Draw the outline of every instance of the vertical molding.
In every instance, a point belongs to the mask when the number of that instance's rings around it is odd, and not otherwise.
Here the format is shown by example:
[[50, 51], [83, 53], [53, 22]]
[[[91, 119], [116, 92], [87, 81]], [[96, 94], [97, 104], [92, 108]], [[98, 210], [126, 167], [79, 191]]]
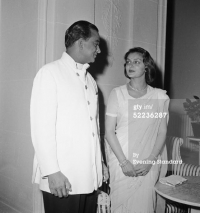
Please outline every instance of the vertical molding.
[[95, 3], [96, 0], [94, 0], [94, 25], [96, 25], [96, 21], [95, 23], [96, 19], [96, 18], [95, 14], [96, 16], [95, 11], [96, 3], [95, 5], [96, 1]]
[[[1, 40], [2, 34], [2, 29], [1, 31], [2, 26], [1, 28], [2, 22], [2, 14], [1, 16], [2, 12], [1, 14], [2, 9], [1, 4], [1, 0], [0, 1], [0, 69], [2, 69], [2, 62], [1, 64], [2, 56], [2, 51], [1, 44], [2, 46], [1, 42], [2, 44], [2, 38]], [[2, 80], [3, 79], [0, 79], [0, 83]], [[1, 105], [1, 100], [0, 102]], [[1, 108], [2, 110], [2, 105]], [[0, 98], [1, 99], [1, 96]]]
[[104, 0], [104, 6], [102, 11], [102, 15], [101, 17], [102, 21], [105, 31], [105, 38], [107, 42], [109, 50], [109, 62], [110, 60], [111, 55], [112, 57], [111, 48], [111, 29], [112, 25], [111, 21], [112, 17], [112, 4], [110, 0]]
[[[37, 42], [37, 56], [36, 73], [46, 62], [46, 58], [47, 38], [47, 16], [48, 0], [38, 0], [38, 23]], [[32, 197], [33, 205], [33, 213], [44, 213], [43, 200], [41, 191], [39, 189], [39, 185], [37, 184], [33, 184], [32, 192], [33, 194], [33, 199]]]
[[47, 37], [47, 8], [48, 0], [38, 0], [38, 26], [37, 43], [37, 68], [36, 73], [46, 62], [46, 55]]
[[46, 30], [47, 28], [46, 37], [46, 44], [47, 42], [46, 51], [46, 63], [47, 63], [51, 62], [55, 60], [54, 55], [55, 57], [55, 24], [56, 26], [55, 19], [56, 1], [57, 0], [48, 0], [47, 9], [47, 25]]
[[121, 15], [120, 1], [118, 0], [105, 0], [104, 3], [104, 8], [102, 12], [102, 20], [105, 31], [106, 31], [105, 38], [107, 42], [109, 49], [109, 59], [108, 57], [109, 62], [109, 66], [112, 67], [115, 60], [114, 55], [114, 53], [118, 45], [119, 41], [118, 37], [117, 36], [117, 32], [120, 30], [121, 26]]
[[134, 13], [134, 7], [135, 1], [133, 0], [130, 1], [129, 16], [129, 38], [128, 36], [129, 40], [129, 44], [131, 48], [132, 44], [132, 41], [134, 37], [133, 35], [134, 29], [133, 23]]
[[157, 55], [156, 60], [160, 70], [161, 70], [162, 74], [162, 86], [164, 83], [165, 65], [165, 61], [166, 39], [166, 20], [167, 8], [166, 4], [167, 4], [166, 0], [159, 0], [158, 5], [158, 24], [157, 41]]

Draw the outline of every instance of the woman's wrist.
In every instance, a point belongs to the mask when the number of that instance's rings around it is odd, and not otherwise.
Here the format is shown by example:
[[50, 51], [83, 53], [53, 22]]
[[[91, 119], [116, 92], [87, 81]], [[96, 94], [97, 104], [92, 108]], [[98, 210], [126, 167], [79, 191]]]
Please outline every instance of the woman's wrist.
[[122, 167], [124, 167], [128, 162], [128, 161], [125, 157], [125, 159], [120, 162], [119, 161], [119, 166]]
[[149, 157], [150, 160], [158, 160], [158, 157], [154, 154], [151, 153]]

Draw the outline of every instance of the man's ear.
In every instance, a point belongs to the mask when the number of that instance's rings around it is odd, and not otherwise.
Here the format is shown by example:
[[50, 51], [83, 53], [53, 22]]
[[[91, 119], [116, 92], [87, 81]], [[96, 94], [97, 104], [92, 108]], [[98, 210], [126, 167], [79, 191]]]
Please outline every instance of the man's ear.
[[84, 46], [84, 40], [81, 38], [77, 40], [77, 43], [80, 50], [82, 50]]

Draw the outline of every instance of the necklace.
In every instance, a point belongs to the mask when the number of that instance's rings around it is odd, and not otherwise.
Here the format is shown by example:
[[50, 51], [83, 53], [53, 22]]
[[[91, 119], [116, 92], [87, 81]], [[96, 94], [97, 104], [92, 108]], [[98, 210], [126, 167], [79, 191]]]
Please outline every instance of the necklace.
[[140, 90], [135, 88], [130, 85], [130, 84], [129, 82], [129, 87], [133, 90], [134, 90], [138, 92], [144, 91], [147, 87], [147, 86], [146, 84], [145, 88]]

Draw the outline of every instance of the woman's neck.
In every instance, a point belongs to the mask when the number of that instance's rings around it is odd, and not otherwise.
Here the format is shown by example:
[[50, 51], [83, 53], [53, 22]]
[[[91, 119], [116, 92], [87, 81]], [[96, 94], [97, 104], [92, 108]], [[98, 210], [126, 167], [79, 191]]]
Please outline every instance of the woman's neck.
[[130, 87], [138, 91], [146, 89], [147, 85], [146, 81], [142, 79], [142, 80], [137, 79], [139, 80], [135, 79], [131, 79], [129, 83]]

